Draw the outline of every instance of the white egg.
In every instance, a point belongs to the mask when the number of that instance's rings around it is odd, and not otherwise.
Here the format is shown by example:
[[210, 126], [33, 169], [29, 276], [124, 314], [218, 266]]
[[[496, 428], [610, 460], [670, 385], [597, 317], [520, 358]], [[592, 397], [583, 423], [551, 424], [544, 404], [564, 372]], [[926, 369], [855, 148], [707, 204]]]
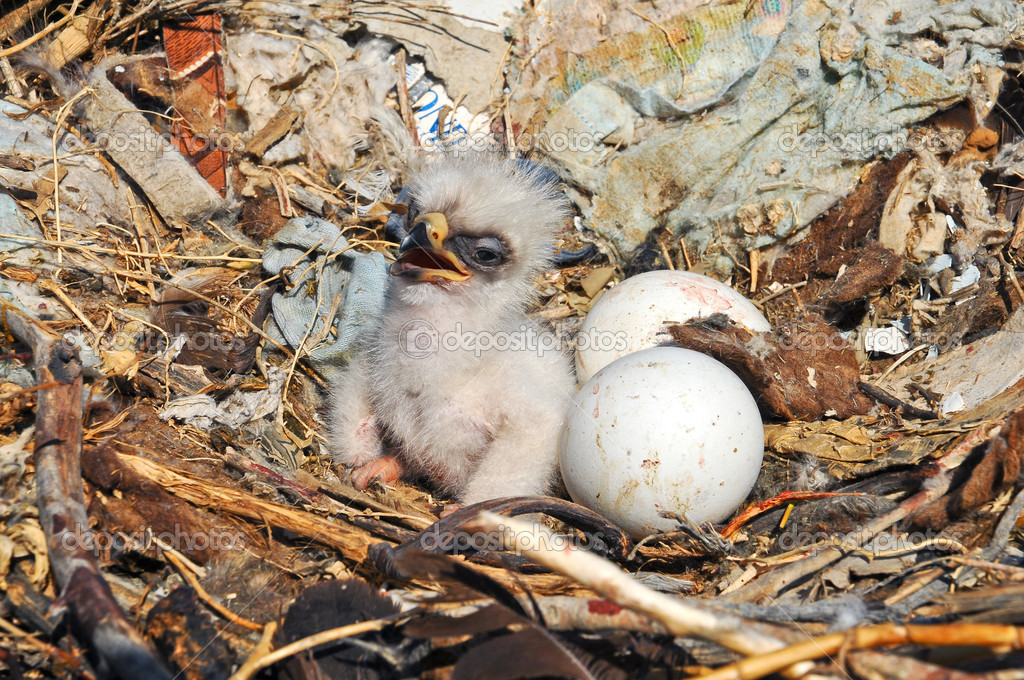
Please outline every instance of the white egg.
[[573, 500], [608, 518], [636, 537], [677, 528], [679, 523], [661, 516], [662, 511], [686, 517], [691, 523], [718, 522], [729, 516], [746, 498], [758, 477], [764, 449], [764, 431], [756, 403], [744, 384], [729, 368], [704, 354], [676, 347], [660, 347], [637, 351], [602, 368], [576, 394], [561, 441], [560, 458], [562, 476]]
[[683, 322], [721, 312], [753, 332], [766, 332], [772, 327], [758, 309], [741, 294], [723, 283], [702, 275], [680, 271], [661, 270], [648, 272], [626, 279], [601, 296], [587, 315], [577, 338], [576, 365], [577, 378], [582, 385], [599, 370], [613, 361], [634, 351], [671, 343], [671, 337], [665, 328], [666, 324]]

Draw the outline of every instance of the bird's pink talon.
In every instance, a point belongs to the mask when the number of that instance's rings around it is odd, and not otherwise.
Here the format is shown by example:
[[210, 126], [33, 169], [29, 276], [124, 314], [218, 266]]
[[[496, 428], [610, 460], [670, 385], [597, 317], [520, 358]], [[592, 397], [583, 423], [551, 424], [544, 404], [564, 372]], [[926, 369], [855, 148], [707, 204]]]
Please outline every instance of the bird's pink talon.
[[401, 465], [396, 456], [382, 456], [357, 467], [353, 469], [351, 479], [354, 486], [358, 489], [363, 490], [367, 488], [375, 478], [379, 478], [383, 484], [391, 484], [400, 478], [402, 471]]
[[441, 510], [439, 518], [443, 518], [442, 519], [455, 512], [462, 509], [463, 506], [460, 504], [454, 503], [448, 505]]

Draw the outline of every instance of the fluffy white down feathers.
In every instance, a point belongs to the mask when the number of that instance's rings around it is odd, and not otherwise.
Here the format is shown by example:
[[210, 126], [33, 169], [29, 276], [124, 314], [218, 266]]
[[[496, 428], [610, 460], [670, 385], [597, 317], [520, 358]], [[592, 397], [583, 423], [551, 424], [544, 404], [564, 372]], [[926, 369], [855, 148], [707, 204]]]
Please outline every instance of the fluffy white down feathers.
[[410, 185], [411, 224], [420, 215], [441, 214], [447, 222], [448, 233], [441, 238], [471, 274], [464, 282], [402, 274], [392, 277], [384, 315], [366, 334], [362, 350], [343, 372], [333, 395], [330, 444], [335, 461], [349, 467], [365, 466], [386, 453], [397, 457], [408, 476], [428, 477], [439, 490], [466, 504], [499, 497], [548, 493], [557, 473], [557, 446], [575, 384], [570, 363], [548, 330], [533, 323], [524, 312], [534, 296], [533, 278], [548, 265], [555, 235], [568, 214], [567, 203], [542, 167], [484, 156], [457, 157], [446, 155], [425, 164]]

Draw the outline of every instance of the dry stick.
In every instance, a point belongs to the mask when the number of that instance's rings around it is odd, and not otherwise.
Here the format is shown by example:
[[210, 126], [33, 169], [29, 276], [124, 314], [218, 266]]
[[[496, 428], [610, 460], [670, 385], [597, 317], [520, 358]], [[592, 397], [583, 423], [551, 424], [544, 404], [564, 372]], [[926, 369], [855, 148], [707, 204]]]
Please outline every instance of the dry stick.
[[[54, 122], [55, 128], [51, 139], [52, 149], [53, 179], [53, 197], [56, 235], [56, 240], [59, 244], [62, 240], [62, 228], [60, 214], [59, 186], [60, 180], [57, 147], [57, 139], [63, 126], [64, 121], [69, 114], [76, 101], [91, 93], [88, 89], [83, 89], [59, 109]], [[58, 265], [63, 264], [63, 249], [58, 245], [57, 256]]]
[[215, 484], [205, 480], [194, 479], [146, 458], [119, 452], [119, 459], [141, 475], [157, 483], [172, 494], [200, 507], [213, 507], [220, 511], [258, 521], [269, 522], [275, 526], [337, 550], [347, 559], [357, 562], [365, 559], [369, 545], [378, 541], [369, 535], [346, 524], [336, 522], [291, 506], [264, 501], [236, 488]]
[[230, 678], [229, 680], [238, 680], [251, 678], [259, 669], [254, 665], [270, 653], [273, 647], [273, 638], [277, 628], [277, 623], [271, 620], [264, 628], [260, 639], [255, 648], [249, 657]]
[[915, 354], [923, 349], [927, 349], [930, 345], [926, 343], [923, 343], [907, 351], [883, 371], [873, 382], [874, 385], [879, 385], [883, 379], [893, 372], [897, 368], [911, 358]]
[[196, 592], [197, 596], [228, 621], [254, 631], [260, 632], [264, 629], [263, 625], [249, 620], [235, 614], [221, 604], [204, 589], [195, 575], [174, 551], [164, 551], [164, 556], [177, 568], [179, 572]]
[[988, 624], [904, 625], [888, 623], [824, 635], [774, 652], [743, 660], [702, 676], [700, 680], [754, 680], [785, 669], [793, 664], [832, 655], [842, 651], [909, 644], [940, 646], [976, 645], [1000, 649], [1024, 649], [1024, 627]]
[[35, 446], [35, 481], [40, 525], [46, 534], [48, 553], [54, 576], [73, 623], [71, 629], [80, 640], [93, 648], [109, 667], [124, 678], [141, 677], [170, 680], [171, 676], [161, 664], [155, 652], [123, 614], [83, 539], [90, 527], [85, 505], [80, 462], [82, 442], [82, 377], [80, 361], [61, 344], [60, 338], [14, 308], [4, 305], [2, 315], [5, 328], [33, 350], [33, 366], [38, 383], [59, 382], [56, 386], [40, 391], [37, 398]]
[[219, 261], [240, 262], [257, 264], [263, 261], [258, 258], [248, 258], [220, 255], [201, 256], [197, 255], [177, 255], [169, 253], [160, 253], [160, 254], [84, 245], [12, 234], [0, 233], [0, 238], [23, 241], [70, 250], [91, 253], [108, 254], [128, 257], [151, 258], [155, 257], [191, 261]]
[[74, 672], [75, 677], [85, 680], [95, 680], [94, 676], [83, 669], [81, 663], [70, 654], [61, 649], [40, 640], [34, 635], [23, 630], [0, 617], [0, 629], [9, 636], [22, 639], [25, 643], [53, 659], [65, 665]]
[[269, 342], [288, 356], [292, 356], [292, 352], [272, 338], [250, 320], [240, 315], [227, 306], [186, 286], [162, 279], [154, 276], [150, 276], [128, 270], [111, 270], [110, 274], [115, 276], [119, 275], [128, 278], [133, 278], [143, 281], [152, 281], [184, 291], [241, 321], [247, 328], [265, 340]]
[[760, 306], [769, 301], [790, 292], [803, 287], [807, 285], [808, 281], [804, 281], [788, 285], [769, 295], [759, 300], [751, 300], [755, 305]]
[[95, 335], [100, 333], [93, 323], [86, 317], [82, 311], [66, 293], [52, 280], [45, 279], [37, 281], [37, 286], [41, 289], [51, 293], [70, 311]]
[[999, 256], [999, 260], [1002, 265], [1007, 276], [1009, 278], [1022, 302], [1024, 304], [1024, 291], [1015, 274], [1013, 265], [1007, 261], [1002, 252], [1000, 251]]
[[[886, 514], [868, 523], [861, 531], [854, 546], [858, 548], [864, 543], [926, 504], [939, 498], [949, 490], [951, 483], [950, 473], [966, 458], [974, 447], [990, 439], [999, 430], [1006, 417], [989, 422], [987, 426], [979, 426], [941, 458], [933, 463], [936, 473], [920, 491]], [[803, 560], [776, 569], [725, 597], [729, 602], [749, 602], [768, 596], [773, 596], [783, 589], [839, 560], [849, 552], [845, 548], [830, 547]]]
[[413, 142], [414, 147], [419, 147], [419, 140], [409, 96], [406, 68], [407, 56], [404, 48], [400, 48], [396, 54], [395, 65], [395, 69], [398, 77], [396, 89], [400, 113], [404, 123], [409, 132]]
[[650, 617], [625, 608], [610, 607], [606, 606], [595, 607], [593, 598], [567, 596], [535, 596], [534, 601], [542, 614], [546, 627], [556, 631], [588, 631], [627, 630], [662, 635], [668, 632], [664, 626]]
[[18, 31], [49, 3], [49, 0], [30, 0], [26, 4], [15, 10], [10, 12], [0, 20], [0, 41], [6, 40]]
[[777, 639], [752, 630], [748, 622], [730, 614], [712, 613], [692, 606], [679, 599], [652, 590], [633, 580], [615, 564], [595, 554], [571, 546], [545, 527], [485, 511], [464, 529], [471, 533], [475, 531], [497, 533], [505, 548], [530, 557], [543, 565], [572, 578], [621, 605], [642, 613], [661, 623], [672, 634], [678, 636], [697, 636], [746, 655], [762, 654], [782, 648], [785, 644]]
[[257, 672], [284, 659], [322, 644], [353, 636], [358, 634], [380, 630], [385, 626], [395, 622], [404, 616], [399, 615], [390, 617], [361, 622], [322, 631], [289, 644], [271, 653], [256, 659], [251, 658], [228, 680], [248, 680]]
[[81, 0], [75, 0], [68, 14], [53, 24], [26, 40], [14, 46], [0, 51], [0, 57], [8, 57], [21, 51], [37, 42], [59, 28], [61, 28], [75, 18], [75, 13]]
[[[975, 554], [982, 559], [994, 560], [1006, 547], [1017, 520], [1024, 509], [1024, 490], [1021, 490], [1014, 498], [1004, 512], [996, 528], [988, 545]], [[907, 592], [904, 596], [905, 600], [901, 605], [902, 611], [913, 611], [919, 604], [929, 601], [936, 596], [950, 587], [949, 581], [934, 579], [930, 582], [922, 583], [914, 593]], [[956, 587], [965, 583], [976, 571], [972, 568], [965, 568], [955, 579], [952, 585]]]
[[[148, 247], [148, 243], [143, 236], [141, 228], [137, 217], [135, 213], [136, 204], [134, 203], [132, 195], [128, 187], [125, 187], [125, 195], [127, 204], [132, 218], [133, 226], [135, 227], [137, 248], [141, 252], [149, 256]], [[153, 271], [151, 258], [147, 257], [142, 257], [142, 265], [148, 275], [153, 276]], [[158, 300], [154, 282], [149, 282], [148, 287], [151, 301], [152, 300], [155, 304]]]

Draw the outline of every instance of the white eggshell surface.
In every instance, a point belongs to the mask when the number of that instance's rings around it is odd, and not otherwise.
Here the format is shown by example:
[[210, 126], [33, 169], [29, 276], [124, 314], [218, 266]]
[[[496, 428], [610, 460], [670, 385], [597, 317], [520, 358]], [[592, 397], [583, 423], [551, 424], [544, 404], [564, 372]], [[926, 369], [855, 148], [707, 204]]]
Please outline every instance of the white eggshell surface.
[[741, 294], [723, 283], [702, 275], [680, 271], [661, 270], [648, 272], [625, 279], [601, 296], [587, 315], [577, 337], [576, 370], [579, 383], [585, 382], [604, 366], [629, 353], [671, 342], [671, 338], [665, 327], [667, 323], [684, 323], [692, 319], [722, 313], [754, 332], [766, 332], [772, 327], [758, 309]]
[[678, 522], [659, 516], [662, 511], [684, 516], [691, 522], [718, 522], [729, 516], [745, 499], [756, 481], [763, 456], [764, 430], [755, 400], [738, 377], [724, 365], [701, 353], [676, 347], [658, 347], [635, 352], [604, 367], [579, 390], [571, 407], [560, 448], [561, 472], [570, 495], [576, 501], [616, 523], [635, 537], [678, 528]]

